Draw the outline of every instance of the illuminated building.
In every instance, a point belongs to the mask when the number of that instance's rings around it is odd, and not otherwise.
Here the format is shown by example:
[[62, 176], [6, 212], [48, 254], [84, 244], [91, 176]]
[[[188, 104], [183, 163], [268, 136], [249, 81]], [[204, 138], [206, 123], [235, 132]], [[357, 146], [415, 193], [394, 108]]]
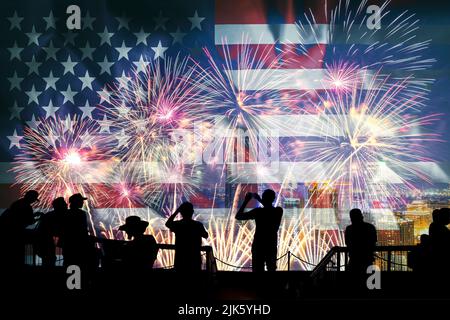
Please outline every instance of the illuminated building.
[[414, 245], [418, 242], [414, 235], [414, 221], [407, 219], [399, 219], [398, 222], [400, 233], [400, 245]]
[[429, 226], [432, 221], [432, 209], [429, 204], [423, 201], [416, 200], [409, 204], [408, 204], [404, 215], [403, 216], [408, 219], [413, 221], [414, 225], [414, 237], [417, 241], [421, 234], [428, 234], [428, 230]]

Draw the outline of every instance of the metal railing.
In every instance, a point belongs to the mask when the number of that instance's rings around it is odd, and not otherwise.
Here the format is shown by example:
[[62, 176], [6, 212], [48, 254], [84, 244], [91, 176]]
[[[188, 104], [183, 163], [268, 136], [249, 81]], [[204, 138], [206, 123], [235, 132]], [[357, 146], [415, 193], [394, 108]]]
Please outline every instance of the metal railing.
[[[206, 271], [211, 273], [215, 273], [217, 270], [216, 260], [214, 256], [212, 247], [210, 246], [202, 246], [200, 250], [202, 251], [200, 252], [205, 252], [205, 258], [206, 262], [205, 265], [205, 269]], [[175, 250], [176, 248], [174, 244], [158, 244], [158, 248], [162, 250]]]
[[[215, 273], [217, 270], [216, 260], [214, 256], [212, 246], [201, 246], [201, 251], [205, 257], [205, 264], [204, 268], [206, 272]], [[37, 255], [35, 251], [34, 245], [31, 243], [27, 243], [25, 246], [25, 265], [38, 266], [42, 265], [42, 261]], [[163, 244], [157, 244], [158, 250], [175, 250], [176, 248], [174, 244]], [[63, 266], [62, 253], [60, 248], [56, 248], [57, 252], [57, 261], [56, 266]], [[166, 266], [165, 268], [169, 269], [174, 266]], [[102, 259], [102, 253], [100, 255], [100, 262]], [[107, 241], [113, 241], [112, 239]]]
[[[412, 271], [408, 264], [408, 253], [414, 250], [415, 246], [411, 245], [407, 245], [403, 246], [376, 246], [374, 252], [374, 257], [375, 259], [374, 264], [380, 268], [380, 271]], [[349, 259], [349, 251], [347, 247], [336, 246], [332, 248], [312, 271], [311, 277], [316, 277], [327, 271], [334, 271], [338, 272], [347, 270]]]

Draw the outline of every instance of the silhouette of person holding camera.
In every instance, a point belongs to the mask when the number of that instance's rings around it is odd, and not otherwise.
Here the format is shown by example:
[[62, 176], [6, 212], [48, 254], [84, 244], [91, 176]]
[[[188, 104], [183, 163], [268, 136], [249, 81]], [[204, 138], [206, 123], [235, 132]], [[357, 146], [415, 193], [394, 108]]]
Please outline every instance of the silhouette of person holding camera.
[[[189, 202], [183, 202], [180, 206], [168, 219], [165, 225], [173, 232], [175, 233], [175, 270], [183, 272], [197, 272], [201, 270], [201, 250], [202, 238], [208, 238], [208, 234], [201, 222], [193, 220], [192, 217], [194, 212], [193, 205]], [[180, 213], [182, 217], [182, 220], [175, 221], [176, 216]]]
[[[274, 191], [270, 189], [268, 189], [263, 192], [262, 197], [255, 193], [247, 193], [243, 203], [236, 214], [236, 220], [255, 220], [256, 228], [252, 245], [252, 270], [255, 272], [263, 272], [266, 265], [268, 271], [276, 271], [278, 231], [281, 221], [283, 213], [283, 209], [280, 207], [274, 207], [273, 202], [275, 201], [276, 195]], [[253, 197], [263, 205], [263, 207], [255, 208], [247, 212], [244, 211], [249, 202]]]

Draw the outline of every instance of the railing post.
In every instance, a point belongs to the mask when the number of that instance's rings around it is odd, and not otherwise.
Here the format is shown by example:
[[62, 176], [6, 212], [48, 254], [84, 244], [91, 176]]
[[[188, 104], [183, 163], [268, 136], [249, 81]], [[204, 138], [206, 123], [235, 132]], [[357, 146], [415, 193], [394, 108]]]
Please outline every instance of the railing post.
[[391, 271], [391, 260], [392, 252], [393, 251], [389, 250], [387, 252], [387, 268], [388, 270], [386, 271]]
[[346, 250], [344, 254], [344, 271], [347, 271], [348, 259], [349, 261], [348, 256], [348, 251]]
[[288, 271], [290, 271], [290, 266], [291, 254], [289, 250], [287, 253], [288, 258], [288, 262], [286, 263], [288, 263], [287, 268]]
[[337, 265], [337, 271], [340, 271], [341, 259], [341, 252], [339, 251], [337, 251], [337, 257], [336, 261]]

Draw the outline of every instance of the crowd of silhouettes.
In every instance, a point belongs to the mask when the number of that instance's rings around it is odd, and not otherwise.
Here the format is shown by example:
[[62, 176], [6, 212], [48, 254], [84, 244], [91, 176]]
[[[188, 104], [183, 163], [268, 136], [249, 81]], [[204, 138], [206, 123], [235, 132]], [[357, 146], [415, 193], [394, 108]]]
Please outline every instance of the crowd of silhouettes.
[[[128, 241], [95, 238], [88, 222], [88, 215], [82, 208], [87, 198], [79, 193], [69, 196], [69, 206], [63, 197], [58, 197], [52, 202], [53, 210], [47, 213], [34, 213], [32, 205], [40, 202], [38, 191], [30, 190], [0, 215], [0, 254], [2, 258], [0, 264], [3, 268], [20, 269], [24, 264], [24, 246], [32, 240], [35, 251], [41, 258], [43, 267], [54, 267], [57, 260], [57, 247], [61, 248], [64, 265], [77, 265], [89, 271], [99, 266], [99, 255], [103, 253], [102, 267], [117, 266], [131, 271], [148, 270], [152, 269], [157, 258], [158, 245], [154, 237], [145, 233], [149, 223], [138, 216], [129, 216], [118, 229], [126, 234]], [[238, 220], [254, 220], [256, 225], [252, 247], [252, 268], [254, 272], [276, 271], [277, 263], [278, 232], [283, 216], [283, 208], [274, 205], [276, 194], [273, 190], [268, 189], [263, 192], [261, 197], [256, 193], [247, 193], [241, 206], [234, 217]], [[165, 224], [168, 229], [175, 234], [175, 257], [174, 268], [179, 274], [201, 272], [202, 260], [201, 255], [202, 239], [207, 239], [209, 235], [202, 223], [193, 219], [194, 207], [190, 202], [184, 202], [170, 215]], [[408, 256], [408, 264], [414, 271], [424, 274], [429, 273], [444, 274], [450, 262], [450, 230], [446, 227], [450, 222], [450, 208], [435, 209], [432, 214], [433, 220], [429, 228], [429, 235], [421, 235], [420, 242]], [[347, 269], [357, 275], [366, 274], [369, 266], [373, 264], [377, 241], [377, 231], [373, 225], [364, 221], [364, 217], [360, 209], [355, 208], [350, 211], [351, 224], [345, 229], [345, 242], [348, 248], [349, 258]], [[246, 211], [247, 207], [253, 198], [262, 205]], [[102, 250], [98, 250], [98, 242], [102, 244]], [[35, 225], [34, 233], [29, 227]], [[182, 219], [176, 219], [180, 213]]]

